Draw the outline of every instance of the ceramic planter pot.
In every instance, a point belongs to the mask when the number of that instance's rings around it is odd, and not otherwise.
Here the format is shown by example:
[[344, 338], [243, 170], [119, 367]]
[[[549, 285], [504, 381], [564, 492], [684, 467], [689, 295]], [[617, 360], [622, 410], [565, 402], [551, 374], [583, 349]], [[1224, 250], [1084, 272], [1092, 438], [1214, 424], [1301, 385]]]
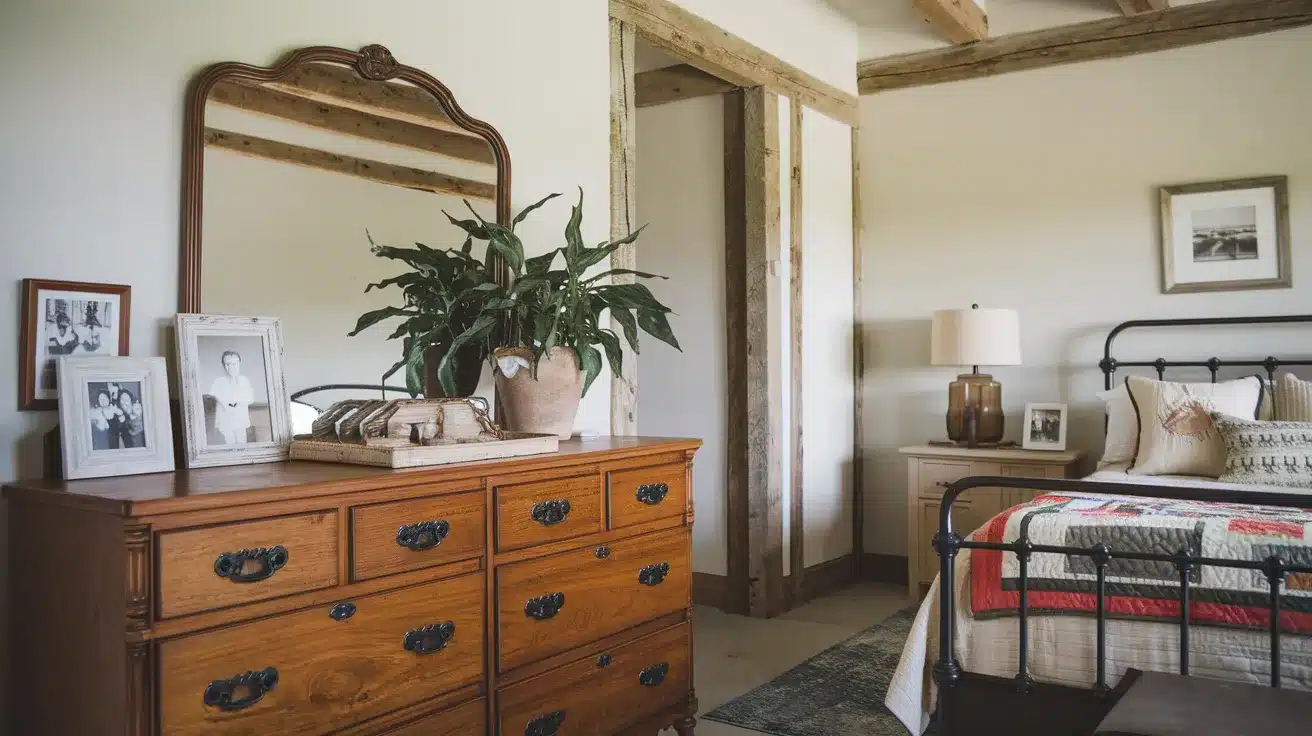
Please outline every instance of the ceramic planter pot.
[[429, 398], [466, 398], [474, 395], [477, 390], [482, 371], [483, 363], [478, 346], [469, 346], [458, 351], [453, 362], [453, 369], [456, 385], [456, 394], [448, 396], [443, 389], [436, 371], [447, 351], [446, 345], [435, 345], [427, 350], [425, 355], [423, 383], [424, 397]]
[[584, 379], [575, 351], [569, 348], [555, 347], [541, 359], [537, 366], [536, 379], [533, 374], [531, 351], [526, 348], [503, 348], [494, 352], [496, 390], [501, 409], [500, 425], [508, 430], [533, 433], [554, 434], [563, 439], [570, 438], [580, 402]]

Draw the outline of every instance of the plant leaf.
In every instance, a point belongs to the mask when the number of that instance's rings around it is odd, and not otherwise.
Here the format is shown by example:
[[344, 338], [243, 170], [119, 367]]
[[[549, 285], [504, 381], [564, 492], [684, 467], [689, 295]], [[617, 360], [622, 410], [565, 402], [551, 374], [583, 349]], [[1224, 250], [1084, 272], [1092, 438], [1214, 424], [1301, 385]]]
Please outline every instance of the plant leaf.
[[525, 263], [525, 274], [532, 276], [540, 276], [546, 274], [549, 270], [552, 262], [557, 254], [564, 249], [555, 249], [547, 253], [527, 259]]
[[619, 268], [606, 271], [596, 275], [583, 282], [585, 284], [590, 284], [607, 277], [629, 274], [633, 275], [638, 278], [656, 278], [664, 280], [669, 278], [662, 275], [643, 272], [630, 269]]
[[637, 324], [633, 312], [628, 309], [623, 308], [611, 307], [610, 313], [614, 320], [621, 325], [625, 339], [635, 354], [639, 354], [639, 341]]
[[653, 310], [639, 309], [637, 315], [638, 325], [647, 333], [681, 351], [679, 344], [669, 324], [665, 313]]
[[660, 303], [645, 285], [638, 283], [629, 284], [613, 284], [594, 287], [594, 293], [613, 307], [650, 310], [669, 313], [671, 310]]
[[606, 356], [614, 375], [620, 376], [621, 372], [623, 353], [619, 338], [611, 331], [607, 329], [596, 330], [596, 335], [605, 351]]
[[581, 367], [583, 368], [585, 375], [582, 395], [586, 395], [588, 390], [603, 368], [601, 353], [596, 348], [589, 344], [583, 344], [576, 347]]
[[365, 313], [358, 318], [355, 329], [348, 333], [348, 336], [354, 336], [363, 330], [391, 317], [402, 316], [415, 316], [418, 312], [393, 306], [389, 306], [383, 308]]
[[579, 259], [579, 271], [583, 270], [602, 261], [620, 247], [635, 242], [647, 226], [644, 225], [624, 238], [613, 242], [603, 244], [595, 248], [584, 249]]
[[[580, 186], [579, 191], [580, 196], [578, 204], [572, 207], [571, 216], [566, 226], [565, 233], [566, 245], [566, 261], [571, 265], [586, 248], [583, 242], [581, 232], [581, 224], [583, 212], [583, 191]], [[576, 270], [580, 273], [586, 267], [581, 267]]]
[[548, 195], [542, 199], [524, 208], [513, 220], [511, 226], [512, 229], [527, 217], [530, 213], [539, 208], [552, 199], [562, 195], [557, 192]]

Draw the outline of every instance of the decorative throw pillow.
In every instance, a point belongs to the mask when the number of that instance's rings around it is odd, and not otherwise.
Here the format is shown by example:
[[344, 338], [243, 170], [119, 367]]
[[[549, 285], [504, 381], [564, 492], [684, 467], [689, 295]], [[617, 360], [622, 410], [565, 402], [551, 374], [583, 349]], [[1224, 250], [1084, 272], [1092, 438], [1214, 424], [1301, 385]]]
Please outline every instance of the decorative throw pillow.
[[1312, 381], [1304, 381], [1291, 374], [1285, 373], [1275, 390], [1274, 404], [1275, 411], [1274, 418], [1281, 421], [1312, 422]]
[[1125, 382], [1138, 418], [1138, 452], [1128, 473], [1142, 475], [1188, 475], [1216, 477], [1223, 472], [1227, 453], [1225, 445], [1215, 427], [1211, 415], [1217, 413], [1250, 418], [1256, 418], [1263, 389], [1261, 380], [1258, 376], [1218, 383], [1181, 383], [1161, 381], [1131, 375]]
[[1222, 414], [1213, 414], [1214, 424], [1228, 450], [1224, 471], [1219, 480], [1225, 482], [1312, 489], [1312, 422], [1276, 421], [1264, 422], [1248, 420]]
[[1271, 421], [1278, 418], [1275, 413], [1275, 397], [1277, 382], [1272, 381], [1262, 378], [1263, 392], [1257, 418], [1260, 421]]
[[1133, 462], [1138, 446], [1138, 420], [1126, 386], [1122, 383], [1114, 388], [1097, 393], [1096, 397], [1104, 402], [1107, 421], [1104, 453], [1098, 465], [1099, 469], [1115, 464]]

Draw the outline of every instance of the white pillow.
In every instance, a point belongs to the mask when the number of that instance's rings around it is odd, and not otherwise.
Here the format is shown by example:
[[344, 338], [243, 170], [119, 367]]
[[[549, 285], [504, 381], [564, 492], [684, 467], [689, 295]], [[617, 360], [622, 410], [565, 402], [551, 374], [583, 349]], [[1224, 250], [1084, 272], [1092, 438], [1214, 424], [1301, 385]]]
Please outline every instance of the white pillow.
[[1114, 388], [1096, 393], [1096, 397], [1104, 402], [1107, 421], [1104, 453], [1098, 464], [1099, 470], [1114, 464], [1131, 463], [1137, 454], [1139, 429], [1137, 416], [1126, 385], [1122, 383]]
[[1289, 373], [1285, 373], [1282, 377], [1275, 391], [1275, 419], [1283, 421], [1312, 422], [1312, 381], [1304, 381]]
[[1133, 475], [1190, 475], [1216, 478], [1224, 472], [1228, 449], [1210, 417], [1214, 412], [1244, 418], [1256, 418], [1263, 389], [1262, 381], [1258, 376], [1218, 383], [1181, 383], [1161, 381], [1131, 375], [1125, 382], [1139, 421], [1139, 442], [1137, 455], [1128, 472]]

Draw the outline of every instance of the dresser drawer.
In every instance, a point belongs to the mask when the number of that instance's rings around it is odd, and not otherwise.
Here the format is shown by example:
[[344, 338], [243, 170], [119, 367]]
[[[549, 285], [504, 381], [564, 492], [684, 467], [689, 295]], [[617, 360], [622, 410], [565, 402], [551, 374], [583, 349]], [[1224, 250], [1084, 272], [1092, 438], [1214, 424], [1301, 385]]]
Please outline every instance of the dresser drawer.
[[613, 471], [607, 474], [607, 484], [609, 519], [609, 528], [616, 529], [684, 514], [687, 494], [686, 481], [687, 465], [681, 462], [654, 466]]
[[499, 723], [502, 736], [558, 732], [550, 729], [534, 730], [535, 725], [559, 724], [559, 733], [583, 736], [609, 736], [645, 718], [676, 707], [687, 700], [691, 683], [689, 629], [686, 623], [626, 644], [597, 656], [586, 658], [502, 690], [499, 696]]
[[161, 533], [158, 542], [159, 616], [166, 618], [215, 609], [332, 586], [338, 583], [338, 518], [336, 510]]
[[[159, 703], [161, 732], [173, 736], [192, 734], [299, 734], [331, 731], [481, 680], [484, 670], [484, 585], [481, 573], [353, 599], [354, 613], [343, 617], [343, 606], [323, 606], [164, 642], [159, 647]], [[214, 703], [243, 675], [248, 682], [273, 683], [261, 697], [260, 686], [235, 685], [227, 711]]]
[[484, 510], [485, 493], [480, 491], [356, 507], [352, 509], [352, 567], [354, 580], [362, 580], [480, 556], [487, 536]]
[[619, 541], [607, 546], [583, 549], [501, 567], [497, 572], [497, 592], [500, 670], [505, 671], [615, 633], [647, 620], [687, 608], [691, 581], [688, 556], [688, 531], [682, 528]]
[[498, 486], [495, 490], [496, 516], [496, 542], [498, 551], [506, 551], [601, 532], [602, 515], [601, 506], [602, 499], [600, 476], [597, 472], [556, 479]]
[[386, 732], [386, 736], [487, 736], [487, 703], [485, 699], [478, 699], [419, 719], [392, 729]]
[[918, 464], [919, 495], [924, 498], [941, 498], [947, 484], [971, 475], [971, 464], [967, 462], [948, 462], [920, 460]]

